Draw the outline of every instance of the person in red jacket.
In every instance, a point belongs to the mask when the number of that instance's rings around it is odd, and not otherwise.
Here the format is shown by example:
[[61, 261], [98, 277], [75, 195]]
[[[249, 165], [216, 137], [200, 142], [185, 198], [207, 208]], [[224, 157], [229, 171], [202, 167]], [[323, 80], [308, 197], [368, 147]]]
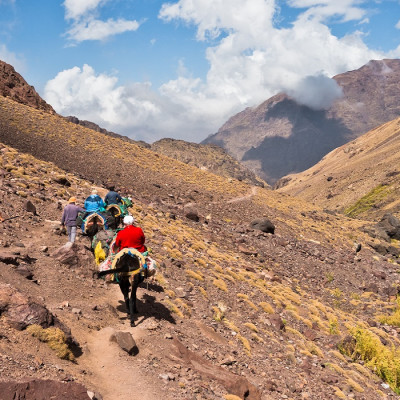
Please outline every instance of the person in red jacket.
[[147, 251], [145, 244], [145, 238], [143, 230], [139, 227], [134, 225], [135, 220], [130, 214], [124, 217], [123, 221], [125, 228], [118, 232], [115, 242], [115, 245], [120, 251], [125, 248], [134, 248], [143, 253]]

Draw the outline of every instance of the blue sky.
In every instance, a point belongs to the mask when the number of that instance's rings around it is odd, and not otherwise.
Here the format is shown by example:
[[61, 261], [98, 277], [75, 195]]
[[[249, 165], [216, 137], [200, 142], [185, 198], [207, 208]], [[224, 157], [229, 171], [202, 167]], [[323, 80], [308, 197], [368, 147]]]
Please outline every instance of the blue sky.
[[231, 116], [247, 107], [255, 106], [280, 91], [285, 91], [302, 103], [317, 108], [326, 108], [340, 93], [331, 76], [360, 67], [371, 59], [400, 58], [400, 0], [175, 0], [168, 3], [160, 0], [0, 0], [0, 59], [9, 63], [62, 115], [72, 115], [95, 122], [106, 129], [138, 139], [152, 142], [163, 137], [172, 137], [198, 142], [216, 131]]

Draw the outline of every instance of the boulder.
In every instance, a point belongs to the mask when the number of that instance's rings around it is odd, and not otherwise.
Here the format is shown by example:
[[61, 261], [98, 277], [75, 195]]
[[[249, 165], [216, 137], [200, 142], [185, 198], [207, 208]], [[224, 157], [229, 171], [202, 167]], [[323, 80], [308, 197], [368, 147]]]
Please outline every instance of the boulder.
[[376, 226], [379, 229], [381, 229], [390, 237], [388, 238], [400, 240], [400, 220], [391, 214], [389, 213], [388, 213], [383, 216], [381, 220]]
[[199, 214], [197, 209], [193, 203], [189, 203], [184, 206], [184, 213], [185, 217], [193, 221], [198, 222], [199, 222], [200, 219]]
[[134, 355], [138, 354], [138, 349], [135, 341], [131, 334], [132, 333], [119, 331], [114, 333], [113, 333], [111, 337], [110, 336], [110, 341], [115, 342], [125, 351], [130, 355]]
[[68, 340], [72, 340], [70, 329], [58, 320], [47, 308], [18, 291], [10, 285], [2, 283], [0, 283], [0, 315], [5, 317], [5, 319], [10, 326], [18, 330], [24, 330], [28, 325], [37, 324], [45, 328], [52, 326], [59, 328], [66, 334]]
[[59, 381], [34, 379], [29, 381], [22, 382], [10, 381], [4, 381], [0, 382], [0, 391], [2, 400], [13, 400], [17, 399], [24, 400], [46, 400], [50, 399], [65, 400], [87, 400], [91, 399], [86, 388], [81, 384], [74, 382], [63, 382]]
[[83, 267], [87, 268], [89, 266], [95, 269], [93, 256], [90, 250], [81, 244], [68, 242], [56, 250], [51, 256], [61, 263], [71, 268], [78, 268]]
[[265, 218], [261, 219], [257, 219], [253, 220], [250, 224], [250, 228], [253, 229], [262, 231], [262, 232], [274, 234], [275, 230], [275, 225], [268, 219]]

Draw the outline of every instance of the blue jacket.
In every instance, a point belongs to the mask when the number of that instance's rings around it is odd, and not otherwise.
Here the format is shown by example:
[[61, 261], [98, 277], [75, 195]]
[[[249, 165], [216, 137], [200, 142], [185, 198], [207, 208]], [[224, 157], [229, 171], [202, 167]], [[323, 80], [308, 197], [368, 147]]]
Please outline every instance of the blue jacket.
[[99, 195], [95, 194], [97, 195], [91, 194], [85, 201], [84, 206], [87, 212], [98, 212], [104, 209], [105, 205], [102, 199]]

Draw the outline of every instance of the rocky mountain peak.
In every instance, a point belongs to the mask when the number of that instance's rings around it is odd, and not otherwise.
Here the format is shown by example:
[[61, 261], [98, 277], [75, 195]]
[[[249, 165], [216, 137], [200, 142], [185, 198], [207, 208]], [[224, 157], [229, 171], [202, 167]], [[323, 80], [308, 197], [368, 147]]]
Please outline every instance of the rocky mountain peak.
[[13, 100], [37, 109], [53, 114], [55, 114], [54, 109], [42, 99], [33, 86], [29, 85], [21, 75], [15, 71], [14, 67], [0, 60], [0, 95], [11, 98]]
[[281, 93], [268, 99], [258, 106], [247, 109], [230, 118], [215, 134], [207, 138], [203, 143], [213, 143], [219, 145], [271, 184], [288, 174], [302, 171], [312, 166], [333, 149], [358, 137], [371, 129], [400, 116], [400, 59], [373, 60], [359, 69], [332, 77], [342, 89], [344, 95], [335, 101], [329, 109], [316, 110], [300, 104], [285, 94]]

